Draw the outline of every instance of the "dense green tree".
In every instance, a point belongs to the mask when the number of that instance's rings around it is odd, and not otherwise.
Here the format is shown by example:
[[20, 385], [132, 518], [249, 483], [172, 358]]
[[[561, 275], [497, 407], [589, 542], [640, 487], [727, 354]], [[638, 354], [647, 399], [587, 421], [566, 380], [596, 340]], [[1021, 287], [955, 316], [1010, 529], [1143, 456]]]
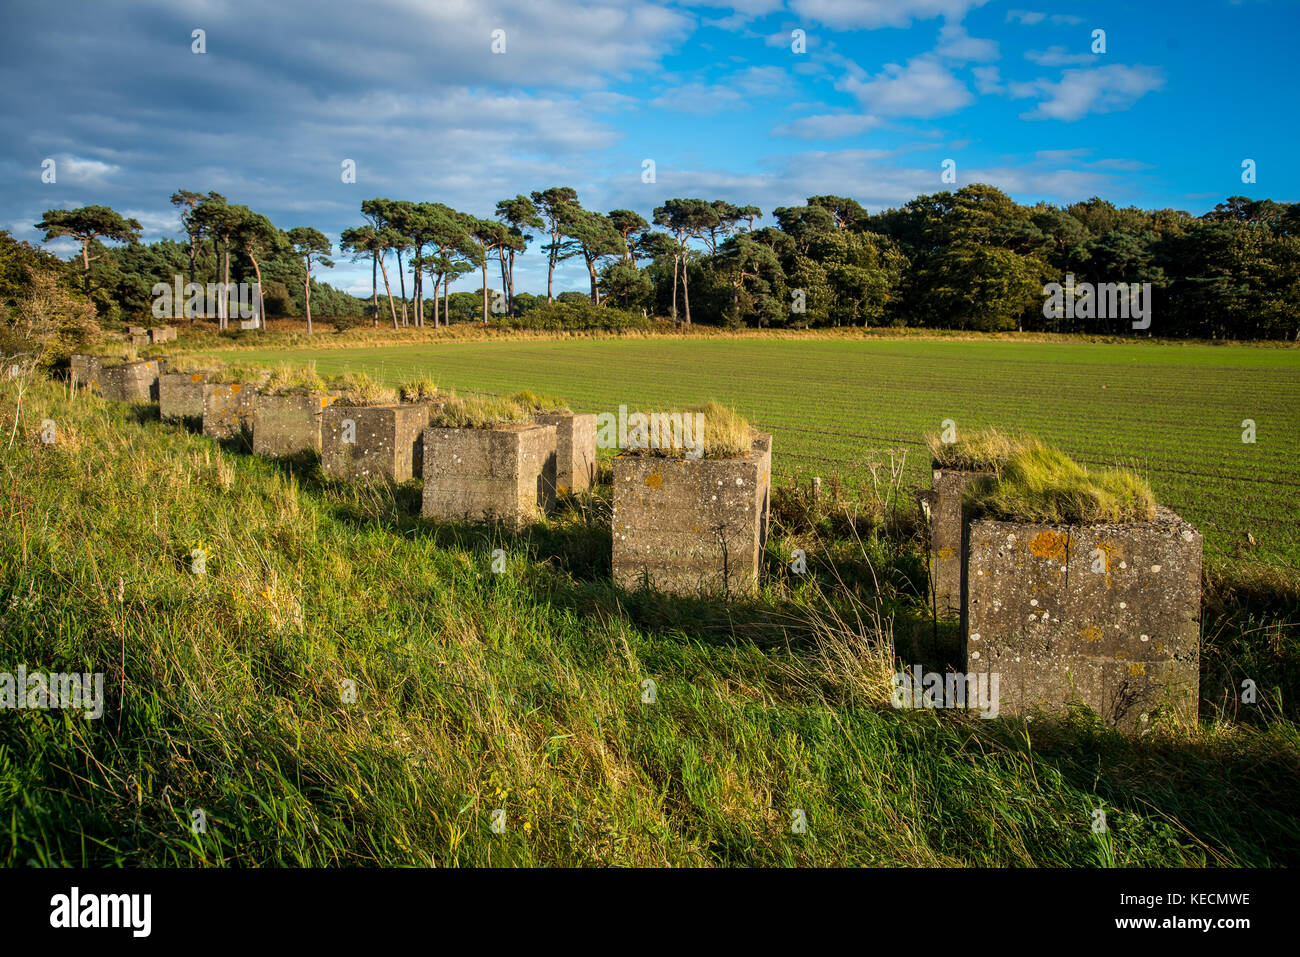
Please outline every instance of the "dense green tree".
[[83, 292], [88, 298], [90, 294], [90, 243], [96, 239], [106, 239], [124, 243], [138, 243], [142, 227], [138, 220], [125, 218], [110, 207], [95, 205], [68, 210], [48, 210], [36, 227], [45, 231], [44, 241], [49, 242], [57, 238], [67, 236], [80, 241], [83, 267]]
[[543, 248], [547, 251], [548, 262], [547, 301], [553, 301], [553, 279], [556, 266], [562, 257], [564, 250], [562, 223], [570, 208], [578, 205], [576, 190], [570, 187], [552, 187], [545, 190], [532, 192], [531, 198], [548, 232], [551, 241]]
[[570, 206], [565, 210], [561, 220], [561, 230], [576, 254], [583, 259], [589, 274], [591, 299], [594, 305], [600, 305], [598, 265], [605, 257], [622, 255], [626, 248], [624, 241], [610, 219], [598, 213], [586, 210], [576, 206]]

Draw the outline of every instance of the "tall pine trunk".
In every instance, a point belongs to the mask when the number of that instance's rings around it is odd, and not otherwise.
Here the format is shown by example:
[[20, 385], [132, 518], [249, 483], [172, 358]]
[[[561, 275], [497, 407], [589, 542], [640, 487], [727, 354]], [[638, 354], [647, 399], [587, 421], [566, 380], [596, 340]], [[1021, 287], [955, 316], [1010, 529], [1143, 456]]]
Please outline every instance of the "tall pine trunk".
[[377, 277], [378, 257], [378, 250], [372, 251], [372, 326], [377, 327], [378, 321]]
[[396, 251], [399, 270], [399, 281], [402, 306], [402, 326], [408, 326], [408, 315], [401, 250], [399, 247]]
[[688, 261], [683, 255], [682, 282], [685, 313], [685, 325], [691, 326], [691, 319], [689, 298], [688, 277]]
[[229, 329], [229, 299], [230, 277], [230, 262], [229, 239], [223, 239], [223, 269], [222, 292], [222, 312], [221, 329]]
[[674, 259], [673, 287], [672, 298], [671, 315], [674, 322], [677, 320], [677, 299], [679, 254], [675, 254]]
[[507, 315], [511, 312], [510, 294], [508, 290], [508, 277], [506, 259], [507, 249], [502, 245], [498, 250], [502, 279], [502, 290], [505, 301]]
[[307, 328], [309, 336], [313, 334], [312, 320], [310, 300], [310, 285], [311, 281], [310, 266], [310, 258], [307, 258], [307, 266], [306, 279], [304, 288], [305, 298], [305, 308]]
[[379, 265], [382, 272], [385, 285], [386, 293], [390, 307], [390, 311], [393, 323], [394, 330], [398, 330], [399, 328], [397, 315], [388, 276], [384, 262], [380, 258]]

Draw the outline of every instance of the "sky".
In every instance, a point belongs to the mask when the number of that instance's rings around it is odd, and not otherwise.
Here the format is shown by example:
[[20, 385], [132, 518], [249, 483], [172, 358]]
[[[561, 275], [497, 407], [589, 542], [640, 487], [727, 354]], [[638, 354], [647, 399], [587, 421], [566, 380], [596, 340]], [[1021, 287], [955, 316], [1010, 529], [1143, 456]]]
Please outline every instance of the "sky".
[[[273, 3], [167, 0], [46, 0], [4, 4], [0, 57], [4, 134], [0, 141], [0, 227], [34, 243], [43, 237], [33, 226], [46, 210], [103, 203], [141, 221], [145, 239], [182, 238], [170, 195], [177, 189], [218, 192], [268, 215], [279, 227], [315, 226], [336, 242], [342, 229], [361, 223], [360, 202], [371, 197], [436, 201], [489, 218], [498, 200], [556, 185], [574, 186], [587, 209], [631, 208], [646, 216], [671, 197], [700, 197], [771, 209], [827, 193], [854, 197], [872, 212], [975, 182], [992, 183], [1019, 201], [1065, 204], [1098, 195], [1123, 205], [1205, 212], [1229, 195], [1297, 201], [1296, 61], [1300, 0], [1199, 0], [1139, 3], [966, 0], [743, 0], [734, 4], [615, 0], [277, 0]], [[370, 268], [336, 255], [337, 266], [317, 277], [359, 295], [370, 295]], [[533, 245], [516, 267], [518, 289], [545, 292], [545, 260]], [[587, 290], [584, 266], [570, 262], [557, 273], [557, 289]], [[1245, 160], [1254, 160], [1255, 183], [1242, 182]], [[48, 244], [57, 253], [73, 252], [67, 239]], [[355, 182], [343, 182], [346, 162], [355, 163]], [[477, 289], [477, 275], [452, 288]], [[55, 182], [42, 180], [52, 158]]]

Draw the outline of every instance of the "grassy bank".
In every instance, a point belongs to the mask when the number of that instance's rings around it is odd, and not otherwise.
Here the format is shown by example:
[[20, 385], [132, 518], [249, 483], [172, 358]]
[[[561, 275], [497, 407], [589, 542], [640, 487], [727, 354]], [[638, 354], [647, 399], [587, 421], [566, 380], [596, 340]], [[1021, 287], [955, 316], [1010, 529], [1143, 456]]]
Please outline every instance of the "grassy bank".
[[[609, 584], [608, 502], [599, 494], [520, 536], [421, 521], [414, 488], [367, 488], [325, 481], [312, 461], [277, 465], [159, 423], [149, 407], [117, 407], [43, 383], [28, 392], [0, 473], [0, 670], [104, 671], [108, 704], [97, 722], [63, 712], [0, 711], [0, 803], [4, 864], [893, 865], [1259, 865], [1300, 863], [1294, 795], [1300, 783], [1296, 725], [1261, 712], [1252, 726], [1207, 719], [1196, 731], [1160, 730], [1137, 740], [1107, 732], [1083, 713], [1065, 722], [984, 721], [972, 715], [892, 710], [887, 693], [895, 656], [941, 655], [944, 639], [916, 617], [916, 552], [905, 542], [845, 522], [802, 521], [788, 500], [775, 514], [785, 525], [768, 549], [769, 584], [754, 602], [680, 601], [620, 593]], [[808, 549], [812, 574], [796, 583], [781, 571], [793, 545]], [[15, 418], [15, 384], [0, 385], [4, 441]], [[42, 420], [57, 423], [56, 443], [40, 442]], [[494, 548], [505, 550], [506, 572], [491, 572]], [[191, 832], [191, 813], [205, 811], [206, 833]], [[805, 812], [808, 833], [791, 832], [794, 811]], [[1093, 833], [1094, 810], [1106, 811], [1106, 833]], [[206, 575], [193, 573], [193, 549], [204, 552]], [[504, 811], [504, 832], [491, 829], [496, 810]], [[355, 681], [355, 704], [340, 690]]]

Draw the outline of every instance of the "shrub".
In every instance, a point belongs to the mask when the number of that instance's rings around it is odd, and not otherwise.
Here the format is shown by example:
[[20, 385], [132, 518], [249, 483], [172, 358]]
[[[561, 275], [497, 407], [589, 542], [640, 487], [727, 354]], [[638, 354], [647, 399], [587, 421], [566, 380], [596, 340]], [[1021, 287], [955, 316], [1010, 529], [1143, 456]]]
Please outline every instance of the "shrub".
[[[654, 324], [654, 320], [643, 317], [640, 313], [606, 306], [596, 306], [586, 296], [578, 300], [559, 301], [534, 305], [525, 314], [501, 318], [497, 324], [504, 328], [551, 330], [599, 330], [612, 331], [624, 329], [646, 328]], [[516, 303], [518, 307], [520, 297], [516, 296]]]
[[99, 333], [95, 307], [81, 295], [69, 290], [56, 271], [39, 267], [29, 267], [27, 286], [0, 323], [0, 354], [13, 357], [24, 356], [35, 367], [45, 370], [66, 362], [73, 353], [92, 343]]

